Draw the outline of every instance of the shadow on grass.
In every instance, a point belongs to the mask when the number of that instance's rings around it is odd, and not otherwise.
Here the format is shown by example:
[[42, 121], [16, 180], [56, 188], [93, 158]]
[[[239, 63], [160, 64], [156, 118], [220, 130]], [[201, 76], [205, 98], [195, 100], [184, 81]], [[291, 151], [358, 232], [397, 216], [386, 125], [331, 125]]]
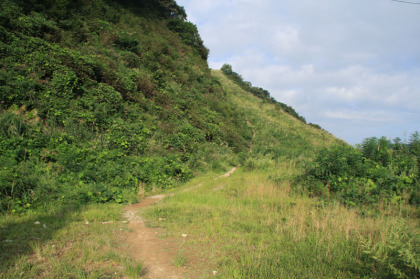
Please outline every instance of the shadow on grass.
[[44, 245], [52, 240], [55, 233], [64, 227], [69, 225], [75, 218], [77, 212], [81, 210], [81, 206], [77, 205], [67, 205], [53, 211], [51, 210], [47, 213], [33, 213], [22, 216], [12, 215], [6, 215], [0, 216], [0, 270], [5, 269], [12, 268], [17, 261], [21, 258], [36, 253], [36, 248]]

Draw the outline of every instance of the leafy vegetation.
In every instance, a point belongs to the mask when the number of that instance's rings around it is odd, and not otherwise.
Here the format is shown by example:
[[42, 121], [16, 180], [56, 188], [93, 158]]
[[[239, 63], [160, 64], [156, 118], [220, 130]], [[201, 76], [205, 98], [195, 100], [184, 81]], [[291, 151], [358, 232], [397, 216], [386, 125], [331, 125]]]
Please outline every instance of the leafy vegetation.
[[345, 204], [355, 205], [376, 203], [383, 201], [398, 203], [408, 201], [415, 206], [419, 204], [419, 152], [420, 140], [419, 135], [416, 131], [412, 136], [408, 144], [404, 144], [398, 138], [392, 143], [384, 137], [380, 138], [368, 138], [356, 149], [346, 145], [338, 145], [334, 147], [321, 150], [315, 160], [309, 164], [303, 177], [303, 184], [313, 195], [326, 197], [331, 196], [338, 199]]
[[[215, 271], [219, 278], [333, 278], [420, 278], [418, 237], [420, 142], [419, 133], [414, 133], [407, 144], [396, 138], [393, 143], [385, 138], [369, 138], [354, 148], [335, 138], [314, 124], [309, 124], [290, 107], [274, 100], [266, 90], [254, 87], [225, 64], [220, 71], [210, 71], [206, 61], [209, 53], [193, 24], [187, 21], [186, 11], [172, 0], [69, 1], [1, 0], [0, 6], [0, 212], [1, 275], [6, 278], [29, 277], [137, 278], [143, 271], [143, 265], [132, 260], [117, 249], [122, 246], [121, 231], [129, 230], [121, 220], [121, 204], [137, 202], [137, 193], [169, 191], [175, 192], [161, 203], [142, 212], [151, 226], [163, 226], [168, 236], [188, 234], [185, 244], [171, 264], [181, 267], [194, 262], [185, 251], [196, 251], [206, 262], [205, 270]], [[217, 177], [228, 168], [240, 165], [239, 170], [229, 178]], [[178, 186], [185, 187], [188, 191], [174, 190]]]
[[187, 21], [184, 9], [171, 0], [125, 1], [31, 1], [1, 0], [0, 15], [0, 163], [0, 211], [5, 212], [21, 212], [53, 203], [63, 204], [76, 200], [80, 202], [110, 202], [125, 203], [134, 201], [139, 186], [145, 187], [147, 191], [171, 188], [199, 173], [214, 168], [237, 164], [236, 154], [248, 150], [251, 132], [239, 110], [227, 100], [219, 84], [212, 78], [206, 61], [208, 53], [194, 25]]

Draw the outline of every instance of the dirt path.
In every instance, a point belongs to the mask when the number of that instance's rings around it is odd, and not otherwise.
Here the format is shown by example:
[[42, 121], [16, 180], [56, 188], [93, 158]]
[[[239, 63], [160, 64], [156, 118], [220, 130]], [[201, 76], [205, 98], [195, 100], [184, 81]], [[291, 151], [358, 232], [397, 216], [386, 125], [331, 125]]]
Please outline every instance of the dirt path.
[[[144, 263], [144, 271], [142, 275], [143, 278], [158, 279], [168, 279], [189, 278], [186, 274], [188, 267], [175, 267], [174, 262], [179, 247], [174, 240], [163, 238], [159, 238], [160, 233], [159, 229], [150, 228], [145, 225], [143, 220], [137, 213], [139, 209], [150, 206], [163, 199], [167, 195], [157, 195], [143, 199], [140, 203], [132, 205], [126, 207], [123, 215], [129, 222], [129, 228], [132, 230], [127, 235], [126, 241], [128, 245], [127, 251], [135, 259]], [[223, 175], [214, 179], [230, 176], [237, 168], [236, 166]], [[183, 191], [188, 191], [197, 188], [203, 184], [196, 185]]]
[[232, 174], [236, 171], [238, 167], [235, 167], [233, 168], [226, 173], [214, 179], [216, 180], [221, 178], [230, 176]]
[[128, 233], [126, 241], [128, 245], [128, 252], [133, 258], [144, 263], [144, 270], [143, 274], [145, 278], [158, 279], [172, 279], [185, 278], [183, 275], [185, 269], [174, 267], [173, 262], [177, 254], [176, 245], [172, 242], [159, 238], [159, 231], [155, 229], [147, 227], [141, 217], [137, 215], [138, 209], [152, 205], [165, 197], [163, 194], [158, 196], [154, 196], [143, 199], [140, 203], [126, 207], [123, 215], [129, 222], [129, 227], [132, 231]]

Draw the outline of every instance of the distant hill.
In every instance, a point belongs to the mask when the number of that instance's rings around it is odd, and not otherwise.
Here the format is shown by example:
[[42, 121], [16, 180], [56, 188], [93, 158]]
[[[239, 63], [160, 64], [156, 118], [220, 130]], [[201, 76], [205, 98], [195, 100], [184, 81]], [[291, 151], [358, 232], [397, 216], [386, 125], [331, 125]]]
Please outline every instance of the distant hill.
[[19, 212], [53, 202], [134, 202], [139, 187], [149, 191], [172, 188], [195, 175], [211, 170], [221, 170], [241, 163], [246, 157], [256, 153], [273, 156], [310, 156], [320, 147], [336, 142], [328, 133], [312, 127], [290, 107], [265, 96], [260, 97], [254, 87], [246, 88], [235, 83], [220, 71], [211, 72], [207, 64], [208, 50], [204, 45], [195, 25], [187, 21], [186, 11], [172, 0], [114, 1], [69, 1], [3, 0], [0, 5], [0, 196], [0, 210]]

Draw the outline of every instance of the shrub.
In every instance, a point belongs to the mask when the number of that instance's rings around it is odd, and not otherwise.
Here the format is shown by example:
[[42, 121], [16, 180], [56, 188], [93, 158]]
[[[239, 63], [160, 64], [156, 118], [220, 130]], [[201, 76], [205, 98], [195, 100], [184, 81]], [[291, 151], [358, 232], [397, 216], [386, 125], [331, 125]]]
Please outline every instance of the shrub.
[[63, 66], [53, 72], [51, 83], [51, 95], [61, 98], [66, 99], [70, 99], [74, 98], [77, 92], [78, 86], [79, 81], [76, 75], [72, 70], [68, 68]]
[[179, 34], [183, 42], [188, 45], [193, 47], [197, 50], [200, 55], [202, 59], [207, 61], [209, 50], [205, 47], [196, 27], [193, 23], [184, 21], [179, 19], [173, 19], [168, 22], [169, 29]]
[[112, 87], [106, 84], [102, 83], [100, 83], [96, 89], [94, 91], [94, 95], [97, 96], [97, 101], [100, 103], [104, 103], [108, 104], [110, 108], [110, 112], [115, 112], [119, 110], [121, 106], [123, 100], [121, 94]]
[[125, 32], [121, 32], [118, 36], [115, 42], [116, 47], [120, 48], [120, 49], [136, 53], [138, 53], [138, 51], [139, 41], [135, 38], [129, 34]]
[[28, 15], [23, 15], [17, 18], [16, 22], [17, 24], [17, 28], [23, 33], [27, 35], [35, 36], [39, 37], [43, 37], [44, 33], [55, 32], [56, 30], [53, 21], [48, 20], [42, 15], [36, 12], [32, 12]]
[[373, 239], [364, 237], [360, 237], [360, 244], [363, 253], [367, 255], [370, 259], [377, 267], [381, 276], [392, 278], [420, 278], [420, 243], [418, 238], [407, 226], [403, 220], [401, 220], [391, 226], [380, 229], [378, 239]]
[[382, 199], [385, 199], [392, 202], [399, 202], [414, 196], [413, 201], [416, 202], [416, 195], [413, 191], [418, 183], [419, 175], [417, 166], [412, 156], [397, 153], [389, 147], [390, 142], [382, 138], [380, 141], [375, 138], [371, 138], [364, 141], [362, 145], [362, 149], [364, 153], [350, 146], [344, 145], [340, 145], [327, 149], [321, 150], [313, 162], [307, 165], [305, 173], [301, 178], [301, 181], [309, 192], [315, 195], [324, 195], [327, 191], [346, 204], [352, 204], [377, 202]]

